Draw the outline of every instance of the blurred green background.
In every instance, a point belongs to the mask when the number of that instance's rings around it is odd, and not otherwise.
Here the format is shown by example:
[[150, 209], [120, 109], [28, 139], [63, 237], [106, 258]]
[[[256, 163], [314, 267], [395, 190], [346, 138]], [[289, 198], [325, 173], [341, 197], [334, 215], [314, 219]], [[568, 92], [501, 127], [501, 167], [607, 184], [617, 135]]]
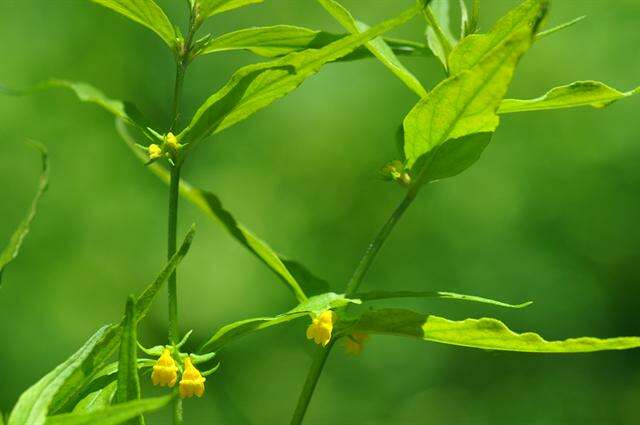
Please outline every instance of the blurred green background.
[[[449, 290], [518, 302], [535, 300], [525, 311], [443, 301], [402, 301], [394, 303], [455, 319], [486, 316], [500, 318], [517, 331], [536, 330], [549, 339], [588, 335], [605, 337], [640, 334], [640, 225], [640, 98], [632, 98], [602, 111], [583, 109], [504, 116], [497, 135], [479, 163], [459, 177], [428, 186], [398, 226], [363, 285], [368, 289]], [[115, 133], [112, 117], [93, 105], [79, 103], [69, 92], [55, 91], [24, 98], [0, 98], [0, 237], [5, 241], [25, 212], [35, 189], [39, 167], [37, 154], [22, 142], [27, 136], [47, 143], [52, 158], [51, 185], [20, 256], [6, 271], [0, 297], [0, 411], [8, 412], [21, 392], [75, 351], [98, 327], [121, 317], [126, 296], [149, 284], [164, 262], [167, 189], [141, 165]], [[218, 194], [231, 212], [279, 251], [296, 258], [341, 291], [359, 257], [402, 195], [400, 188], [376, 179], [376, 169], [396, 157], [394, 132], [417, 98], [376, 60], [328, 65], [293, 94], [201, 146], [186, 164], [185, 178]], [[373, 337], [360, 358], [348, 358], [340, 348], [332, 354], [308, 412], [308, 424], [640, 424], [640, 359], [638, 351], [571, 355], [539, 355], [487, 352], [390, 337]], [[103, 8], [82, 0], [1, 0], [0, 83], [23, 88], [50, 77], [90, 82], [114, 98], [132, 100], [163, 129], [168, 119], [174, 72], [170, 53], [153, 33]], [[537, 43], [521, 64], [509, 96], [535, 97], [551, 87], [581, 79], [598, 79], [624, 91], [640, 84], [640, 3], [636, 0], [555, 1], [549, 23], [554, 25], [586, 13], [588, 20]], [[307, 323], [303, 320], [241, 339], [221, 352], [222, 369], [208, 380], [205, 398], [185, 402], [185, 419], [192, 424], [287, 424], [308, 368], [313, 347], [304, 334]], [[225, 323], [244, 318], [281, 312], [293, 306], [290, 294], [265, 267], [200, 212], [182, 202], [180, 233], [193, 221], [199, 226], [196, 241], [179, 272], [181, 328], [194, 330], [192, 348]], [[340, 29], [315, 1], [269, 0], [263, 4], [220, 15], [204, 27], [215, 34], [254, 25], [288, 23], [335, 31]], [[197, 59], [187, 76], [183, 110], [187, 117], [240, 66], [258, 59], [247, 53], [229, 53]], [[409, 6], [411, 1], [344, 0], [358, 18], [373, 24]], [[159, 298], [139, 332], [146, 346], [163, 343], [166, 333], [166, 298]], [[444, 76], [433, 59], [413, 58], [404, 61], [429, 89]], [[482, 29], [486, 28], [516, 0], [483, 1]], [[172, 18], [184, 25], [185, 1], [158, 1]], [[423, 22], [417, 19], [392, 34], [422, 41]], [[149, 417], [151, 424], [168, 424], [168, 410]], [[146, 395], [159, 392], [145, 387]]]

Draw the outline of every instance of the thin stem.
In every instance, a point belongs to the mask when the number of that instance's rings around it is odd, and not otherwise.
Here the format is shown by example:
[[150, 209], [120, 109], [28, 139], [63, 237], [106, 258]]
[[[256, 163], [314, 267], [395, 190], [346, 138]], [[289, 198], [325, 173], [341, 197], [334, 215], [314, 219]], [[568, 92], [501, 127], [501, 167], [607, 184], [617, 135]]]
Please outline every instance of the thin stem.
[[[347, 285], [347, 296], [356, 292], [385, 242], [397, 223], [411, 204], [415, 198], [419, 189], [419, 185], [415, 184], [409, 188], [406, 195], [381, 229], [377, 235], [367, 248], [357, 267]], [[326, 348], [319, 347], [315, 354], [302, 390], [300, 394], [294, 414], [291, 421], [291, 425], [300, 425], [303, 420], [309, 404], [327, 359], [333, 346], [333, 340]]]
[[[171, 176], [169, 192], [168, 234], [167, 256], [169, 259], [175, 254], [177, 247], [177, 226], [178, 208], [179, 188], [181, 165], [177, 164], [171, 168]], [[177, 296], [177, 275], [175, 270], [170, 276], [168, 282], [169, 320], [169, 339], [171, 344], [174, 345], [178, 343], [180, 338], [178, 329]]]

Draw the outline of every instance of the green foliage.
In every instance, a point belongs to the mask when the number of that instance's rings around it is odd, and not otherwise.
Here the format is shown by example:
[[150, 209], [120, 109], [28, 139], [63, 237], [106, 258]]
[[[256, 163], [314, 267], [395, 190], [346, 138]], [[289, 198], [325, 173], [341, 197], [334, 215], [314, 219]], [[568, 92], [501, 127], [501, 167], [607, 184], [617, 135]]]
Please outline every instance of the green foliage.
[[501, 307], [520, 309], [526, 307], [532, 304], [532, 301], [525, 302], [520, 304], [511, 304], [478, 296], [459, 294], [451, 292], [437, 291], [370, 291], [370, 292], [353, 293], [353, 297], [364, 301], [370, 301], [383, 299], [406, 298], [428, 298], [447, 299], [474, 302], [493, 305]]
[[111, 406], [98, 410], [86, 413], [71, 413], [52, 416], [47, 418], [46, 425], [115, 425], [124, 423], [145, 413], [154, 411], [163, 408], [172, 400], [172, 396], [159, 397], [137, 400]]
[[156, 33], [170, 48], [174, 49], [176, 44], [176, 34], [173, 26], [168, 18], [159, 6], [152, 0], [90, 0], [123, 15], [128, 18], [146, 27]]
[[546, 341], [537, 334], [529, 332], [520, 334], [512, 331], [500, 321], [488, 318], [454, 321], [432, 315], [427, 315], [408, 310], [398, 309], [381, 309], [363, 313], [354, 325], [347, 327], [348, 331], [352, 331], [395, 335], [413, 337], [433, 342], [481, 349], [539, 353], [577, 353], [610, 350], [620, 350], [640, 347], [640, 337], [623, 337], [603, 339], [589, 337], [575, 338], [559, 341]]
[[[117, 386], [115, 402], [118, 404], [140, 399], [140, 386], [137, 363], [137, 317], [135, 308], [136, 300], [131, 295], [127, 301], [125, 312], [125, 316], [122, 322], [122, 330], [120, 338], [120, 345], [117, 378]], [[134, 424], [144, 424], [143, 416], [139, 416], [132, 419], [127, 423]]]
[[199, 15], [203, 18], [207, 18], [219, 13], [243, 7], [249, 5], [263, 2], [263, 0], [196, 0], [197, 8]]
[[429, 25], [426, 33], [429, 47], [437, 58], [441, 61], [445, 68], [448, 68], [448, 57], [456, 41], [450, 30], [450, 17], [449, 0], [433, 0], [428, 8], [425, 9], [425, 16]]
[[40, 177], [37, 191], [26, 216], [19, 225], [12, 235], [6, 247], [0, 253], [0, 287], [2, 284], [2, 279], [3, 273], [7, 265], [15, 259], [18, 255], [25, 238], [29, 232], [31, 224], [35, 217], [40, 200], [47, 189], [49, 178], [49, 168], [48, 155], [45, 146], [38, 142], [32, 141], [28, 142], [40, 152], [42, 163], [42, 171]]

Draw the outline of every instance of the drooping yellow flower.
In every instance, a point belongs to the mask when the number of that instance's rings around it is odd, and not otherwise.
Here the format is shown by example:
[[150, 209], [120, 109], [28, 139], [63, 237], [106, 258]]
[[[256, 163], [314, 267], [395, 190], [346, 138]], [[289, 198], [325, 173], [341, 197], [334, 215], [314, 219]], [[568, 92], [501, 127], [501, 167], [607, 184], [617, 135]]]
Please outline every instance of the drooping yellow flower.
[[170, 132], [166, 134], [165, 138], [167, 146], [172, 150], [176, 150], [179, 148], [179, 144], [176, 136], [171, 132]]
[[191, 397], [194, 395], [201, 397], [204, 392], [204, 383], [206, 380], [195, 367], [192, 362], [190, 357], [186, 357], [184, 363], [184, 371], [179, 386], [179, 390], [181, 398]]
[[177, 374], [178, 368], [171, 354], [171, 349], [165, 348], [161, 356], [153, 367], [153, 371], [151, 377], [154, 385], [173, 387], [177, 380]]
[[334, 312], [330, 310], [326, 310], [312, 320], [312, 324], [308, 328], [306, 334], [308, 339], [313, 339], [315, 343], [320, 344], [324, 347], [329, 343], [331, 336], [334, 324], [337, 318]]
[[148, 146], [148, 151], [149, 157], [151, 160], [156, 159], [162, 157], [162, 150], [159, 145], [154, 144], [152, 144]]
[[347, 354], [355, 356], [359, 355], [362, 351], [364, 347], [364, 343], [369, 337], [369, 335], [365, 333], [354, 333], [349, 335], [345, 338], [345, 342], [344, 344]]

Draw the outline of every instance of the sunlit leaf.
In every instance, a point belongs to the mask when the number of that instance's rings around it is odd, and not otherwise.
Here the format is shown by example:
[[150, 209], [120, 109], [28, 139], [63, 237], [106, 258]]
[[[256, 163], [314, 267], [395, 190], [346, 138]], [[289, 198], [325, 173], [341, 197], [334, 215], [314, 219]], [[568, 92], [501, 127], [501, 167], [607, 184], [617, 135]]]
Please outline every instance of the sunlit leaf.
[[113, 401], [117, 387], [117, 381], [113, 380], [104, 387], [92, 392], [78, 402], [72, 412], [79, 413], [87, 413], [101, 410], [111, 405]]
[[312, 297], [285, 313], [271, 317], [262, 317], [246, 319], [232, 323], [221, 328], [201, 347], [200, 352], [207, 351], [216, 351], [231, 341], [248, 333], [263, 329], [290, 321], [300, 317], [308, 316], [310, 314], [319, 314], [325, 310], [343, 307], [351, 303], [359, 304], [360, 300], [352, 298], [347, 298], [344, 294], [326, 293]]
[[89, 0], [95, 3], [99, 4], [125, 16], [130, 19], [150, 29], [163, 39], [163, 40], [172, 50], [175, 46], [176, 36], [173, 25], [159, 6], [152, 0]]
[[46, 425], [115, 425], [124, 423], [131, 419], [135, 418], [144, 413], [154, 411], [160, 409], [168, 404], [172, 400], [173, 396], [163, 396], [165, 397], [150, 398], [132, 401], [107, 407], [103, 409], [85, 413], [80, 413], [76, 412], [48, 417], [46, 421]]
[[532, 304], [531, 301], [519, 304], [511, 304], [482, 297], [460, 294], [451, 292], [435, 291], [372, 291], [353, 294], [353, 298], [359, 299], [364, 302], [383, 299], [404, 298], [426, 298], [447, 299], [465, 301], [488, 304], [508, 308], [523, 308]]
[[188, 126], [179, 136], [183, 143], [190, 143], [190, 147], [210, 135], [221, 131], [241, 121], [294, 90], [307, 78], [317, 73], [323, 65], [346, 55], [362, 44], [400, 25], [415, 16], [421, 7], [417, 5], [395, 17], [383, 22], [360, 34], [351, 35], [338, 40], [320, 49], [315, 49], [292, 53], [280, 59], [246, 66], [237, 71], [226, 85], [208, 99], [198, 110]]
[[600, 82], [594, 81], [580, 81], [570, 84], [554, 88], [545, 94], [537, 98], [527, 100], [511, 99], [504, 99], [498, 111], [501, 114], [508, 113], [544, 110], [590, 106], [596, 108], [603, 108], [618, 100], [632, 96], [640, 93], [640, 87], [627, 92], [621, 92]]
[[201, 17], [206, 18], [216, 14], [254, 4], [263, 2], [263, 0], [198, 0], [197, 3], [199, 5], [198, 10]]
[[[134, 297], [130, 296], [127, 301], [124, 318], [122, 322], [122, 330], [120, 338], [120, 345], [117, 378], [117, 386], [115, 403], [119, 404], [140, 399], [140, 386], [137, 363], [137, 318], [135, 306], [136, 302]], [[131, 419], [126, 423], [135, 424], [145, 424], [141, 415]]]
[[426, 11], [429, 25], [426, 32], [428, 44], [435, 56], [439, 58], [443, 65], [448, 68], [448, 56], [456, 41], [450, 30], [450, 17], [449, 0], [432, 0]]
[[[419, 81], [400, 61], [396, 56], [390, 46], [388, 46], [382, 37], [378, 37], [365, 43], [365, 47], [385, 66], [413, 91], [420, 97], [426, 96], [426, 91]], [[318, 0], [321, 5], [347, 30], [353, 34], [361, 33], [369, 29], [369, 26], [355, 19], [350, 12], [335, 0]]]
[[623, 337], [603, 339], [590, 337], [574, 338], [558, 341], [546, 341], [539, 335], [531, 332], [521, 333], [515, 333], [500, 321], [491, 318], [473, 319], [468, 319], [461, 321], [454, 321], [432, 315], [427, 315], [404, 309], [383, 309], [364, 312], [353, 326], [348, 328], [349, 333], [355, 331], [360, 332], [397, 335], [419, 338], [427, 341], [481, 349], [539, 353], [570, 353], [589, 352], [607, 350], [620, 350], [640, 347], [640, 337]]
[[2, 279], [3, 273], [7, 265], [16, 258], [19, 253], [20, 249], [25, 238], [29, 232], [31, 224], [35, 217], [40, 200], [47, 189], [49, 177], [49, 168], [47, 151], [43, 144], [30, 140], [30, 144], [36, 148], [40, 153], [42, 162], [42, 169], [36, 194], [33, 199], [27, 214], [12, 235], [6, 247], [0, 253], [0, 287], [2, 284]]

